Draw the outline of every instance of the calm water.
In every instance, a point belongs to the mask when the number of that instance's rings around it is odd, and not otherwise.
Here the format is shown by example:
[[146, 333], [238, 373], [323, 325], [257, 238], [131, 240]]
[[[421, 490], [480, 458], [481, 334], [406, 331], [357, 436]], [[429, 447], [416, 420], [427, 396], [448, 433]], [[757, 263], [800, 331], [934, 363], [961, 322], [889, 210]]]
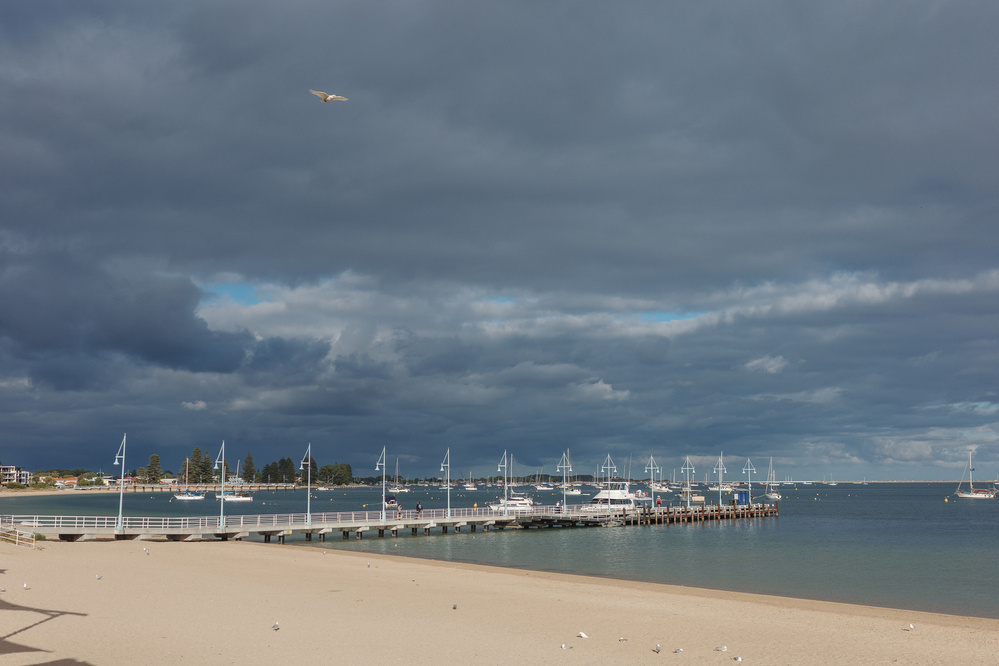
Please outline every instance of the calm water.
[[[958, 500], [952, 496], [953, 484], [872, 484], [864, 486], [848, 484], [783, 486], [780, 518], [652, 527], [522, 530], [390, 538], [369, 535], [360, 541], [335, 539], [309, 546], [399, 555], [855, 603], [999, 618], [993, 574], [999, 546], [999, 500]], [[0, 514], [118, 515], [118, 495], [69, 491], [57, 496], [0, 498]], [[200, 503], [170, 502], [170, 494], [125, 495], [125, 515], [217, 515], [218, 503], [210, 499]], [[226, 515], [305, 512], [306, 494], [302, 491], [256, 493], [254, 503], [226, 505]], [[378, 510], [381, 490], [313, 491], [312, 511]], [[446, 506], [446, 493], [419, 491], [399, 496], [406, 509], [420, 501], [426, 509]], [[451, 491], [451, 507], [481, 505], [497, 496], [496, 492]], [[562, 496], [543, 492], [535, 498], [549, 505]]]

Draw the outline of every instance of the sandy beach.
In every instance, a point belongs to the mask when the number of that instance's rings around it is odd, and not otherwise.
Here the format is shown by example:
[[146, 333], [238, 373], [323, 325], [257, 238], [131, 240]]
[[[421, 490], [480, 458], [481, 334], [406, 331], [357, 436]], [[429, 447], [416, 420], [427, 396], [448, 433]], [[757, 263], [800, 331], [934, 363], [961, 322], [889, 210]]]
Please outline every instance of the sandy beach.
[[826, 663], [995, 664], [999, 642], [999, 621], [592, 578], [248, 542], [107, 541], [72, 543], [48, 541], [35, 550], [0, 544], [0, 637], [0, 664], [80, 663], [99, 664], [181, 663], [252, 664], [303, 659], [341, 659], [373, 664], [512, 663], [604, 664], [617, 663], [723, 664], [737, 661], [761, 664], [821, 664]]

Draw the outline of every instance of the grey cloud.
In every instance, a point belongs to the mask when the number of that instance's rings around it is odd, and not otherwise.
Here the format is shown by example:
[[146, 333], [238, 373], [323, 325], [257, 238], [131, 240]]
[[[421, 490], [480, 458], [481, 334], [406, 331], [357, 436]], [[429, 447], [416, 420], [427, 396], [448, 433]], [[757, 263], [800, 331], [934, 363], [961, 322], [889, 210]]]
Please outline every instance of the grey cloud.
[[[984, 466], [999, 460], [987, 430], [999, 401], [990, 371], [996, 357], [996, 126], [999, 10], [991, 5], [924, 2], [898, 8], [853, 2], [824, 6], [697, 4], [504, 3], [178, 3], [159, 5], [8, 3], [0, 11], [0, 391], [0, 424], [38, 464], [88, 464], [96, 445], [125, 427], [164, 453], [234, 436], [260, 460], [285, 456], [283, 445], [307, 438], [361, 454], [388, 444], [414, 463], [449, 445], [461, 467], [494, 465], [504, 447], [539, 467], [569, 445], [579, 461], [619, 455], [772, 455], [792, 475], [940, 476], [971, 445]], [[196, 285], [228, 280], [252, 282], [266, 302], [212, 304]], [[351, 98], [344, 104], [320, 105], [307, 89], [328, 88]]]

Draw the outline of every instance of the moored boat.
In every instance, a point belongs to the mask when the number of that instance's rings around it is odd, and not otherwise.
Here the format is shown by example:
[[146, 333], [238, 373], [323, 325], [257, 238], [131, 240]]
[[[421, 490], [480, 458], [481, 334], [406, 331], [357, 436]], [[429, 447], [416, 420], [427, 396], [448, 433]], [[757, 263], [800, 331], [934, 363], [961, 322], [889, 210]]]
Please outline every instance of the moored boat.
[[775, 473], [773, 467], [773, 462], [771, 456], [769, 465], [768, 476], [766, 484], [766, 491], [764, 495], [765, 499], [776, 501], [782, 499], [781, 495], [777, 490], [777, 484], [775, 478]]
[[189, 459], [185, 459], [185, 486], [184, 490], [174, 493], [173, 498], [179, 500], [185, 501], [194, 500], [201, 500], [205, 499], [205, 492], [192, 490], [188, 487], [189, 481]]
[[505, 511], [515, 513], [528, 513], [534, 508], [534, 500], [526, 495], [511, 492], [508, 498], [501, 498], [494, 502], [489, 504], [489, 508], [493, 511]]
[[230, 502], [249, 502], [253, 501], [253, 496], [246, 492], [240, 492], [226, 491], [220, 494], [223, 501]]
[[954, 495], [963, 499], [994, 499], [996, 494], [995, 488], [990, 489], [976, 488], [974, 487], [972, 478], [974, 469], [972, 465], [972, 454], [969, 453], [968, 473], [969, 481], [968, 490], [962, 492], [960, 482]]
[[597, 512], [608, 511], [616, 513], [622, 513], [652, 508], [651, 500], [645, 492], [640, 493], [631, 491], [629, 482], [610, 481], [605, 483], [605, 487], [598, 492], [590, 501], [589, 505], [582, 509], [587, 512]]

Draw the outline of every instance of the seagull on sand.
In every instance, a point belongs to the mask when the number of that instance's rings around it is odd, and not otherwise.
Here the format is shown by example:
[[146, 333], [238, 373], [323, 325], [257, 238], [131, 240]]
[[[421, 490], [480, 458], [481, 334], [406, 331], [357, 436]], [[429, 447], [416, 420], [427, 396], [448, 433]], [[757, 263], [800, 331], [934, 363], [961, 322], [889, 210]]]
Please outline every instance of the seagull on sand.
[[562, 644], [561, 647], [561, 649], [565, 650], [572, 649], [572, 646], [570, 646], [566, 644]]
[[279, 630], [279, 624], [280, 623], [276, 622], [272, 625], [272, 629], [275, 631]]
[[321, 91], [314, 90], [310, 90], [310, 92], [320, 98], [321, 102], [342, 101], [347, 101], [347, 97], [340, 96], [335, 94], [331, 94]]
[[661, 652], [661, 644], [657, 644], [654, 649], [654, 650], [657, 654]]

